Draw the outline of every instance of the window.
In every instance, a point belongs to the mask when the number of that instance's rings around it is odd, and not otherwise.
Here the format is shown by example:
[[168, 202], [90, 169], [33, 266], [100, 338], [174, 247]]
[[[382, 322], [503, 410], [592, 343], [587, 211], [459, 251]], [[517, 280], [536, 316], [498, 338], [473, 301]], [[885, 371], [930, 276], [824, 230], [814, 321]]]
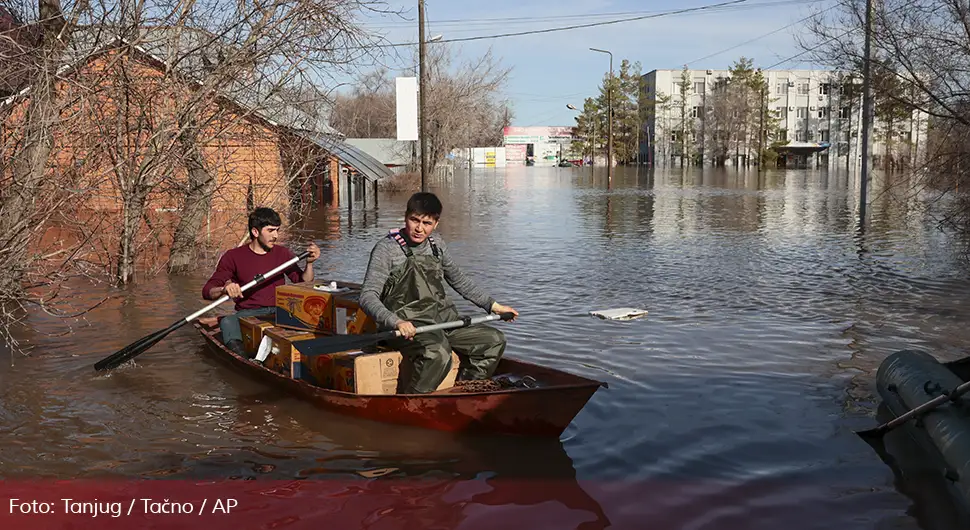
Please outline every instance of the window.
[[679, 82], [675, 83], [674, 82], [673, 90], [673, 94], [681, 94], [681, 86]]
[[703, 94], [705, 90], [705, 82], [702, 80], [699, 81], [695, 80], [693, 84], [693, 89], [695, 93], [699, 94]]
[[818, 111], [817, 112], [817, 117], [820, 119], [827, 119], [829, 115], [829, 108], [827, 107], [819, 107]]
[[777, 81], [776, 86], [776, 94], [787, 94], [788, 88], [788, 78], [782, 78]]
[[830, 93], [830, 84], [828, 83], [823, 83], [819, 85], [818, 92], [821, 95], [829, 95]]
[[830, 138], [828, 130], [823, 130], [819, 132], [819, 140], [822, 142], [830, 142], [829, 138]]
[[805, 95], [809, 94], [809, 82], [807, 81], [801, 81], [798, 85], [798, 89], [797, 93], [800, 95]]
[[796, 130], [795, 140], [798, 141], [806, 141], [806, 131], [802, 130], [798, 130], [797, 132]]
[[840, 118], [843, 119], [851, 119], [851, 107], [845, 106], [847, 107], [841, 107], [840, 112]]
[[808, 130], [810, 131], [806, 131], [806, 137], [807, 141], [814, 141], [814, 131]]
[[703, 113], [703, 107], [697, 106], [696, 106], [692, 108], [691, 116], [694, 118], [702, 117]]
[[807, 118], [808, 116], [808, 108], [806, 107], [797, 107], [796, 110], [796, 117], [802, 119]]

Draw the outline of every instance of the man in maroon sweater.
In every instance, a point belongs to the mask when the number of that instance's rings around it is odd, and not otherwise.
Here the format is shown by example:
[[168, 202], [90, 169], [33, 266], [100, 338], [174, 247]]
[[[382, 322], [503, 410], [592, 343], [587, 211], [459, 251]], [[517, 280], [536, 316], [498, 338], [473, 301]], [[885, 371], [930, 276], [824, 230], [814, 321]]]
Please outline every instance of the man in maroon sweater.
[[243, 294], [240, 286], [253, 280], [256, 275], [265, 273], [293, 258], [294, 254], [287, 248], [277, 243], [282, 218], [271, 208], [257, 208], [250, 214], [248, 223], [250, 238], [249, 244], [228, 250], [221, 257], [214, 273], [204, 286], [202, 294], [205, 300], [214, 300], [226, 294], [235, 300], [236, 313], [222, 318], [220, 324], [223, 341], [229, 349], [241, 355], [253, 357], [244, 353], [239, 319], [243, 317], [273, 314], [275, 310], [275, 288], [284, 284], [288, 277], [292, 282], [308, 282], [314, 280], [313, 262], [320, 256], [320, 249], [312, 241], [307, 248], [308, 253], [306, 270], [301, 270], [297, 264]]

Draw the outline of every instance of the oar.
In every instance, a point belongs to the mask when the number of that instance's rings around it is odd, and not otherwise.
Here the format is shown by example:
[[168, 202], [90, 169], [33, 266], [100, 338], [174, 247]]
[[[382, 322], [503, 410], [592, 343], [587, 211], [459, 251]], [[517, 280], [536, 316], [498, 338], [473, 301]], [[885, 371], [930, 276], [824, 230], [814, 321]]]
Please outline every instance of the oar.
[[[144, 337], [130, 344], [124, 348], [103, 359], [94, 365], [95, 369], [100, 371], [114, 368], [141, 354], [175, 330], [217, 307], [230, 299], [229, 295], [224, 295], [209, 305], [175, 322], [168, 327]], [[251, 281], [240, 288], [244, 292], [283, 271], [309, 255], [309, 251], [305, 251], [264, 274], [258, 275]]]
[[[398, 329], [376, 333], [363, 335], [332, 335], [301, 342], [301, 349], [305, 349], [308, 354], [317, 355], [361, 349], [383, 340], [392, 339], [401, 335]], [[514, 317], [514, 313], [502, 313], [485, 315], [474, 317], [465, 316], [458, 320], [442, 323], [416, 327], [415, 331], [417, 334], [434, 331], [466, 327], [482, 323], [498, 320], [508, 321]]]
[[964, 394], [970, 391], [970, 380], [958, 386], [950, 392], [946, 392], [927, 402], [903, 414], [896, 418], [873, 429], [859, 432], [857, 434], [864, 439], [868, 441], [875, 441], [890, 431], [909, 420], [915, 417], [920, 416], [932, 410], [949, 401], [955, 401]]

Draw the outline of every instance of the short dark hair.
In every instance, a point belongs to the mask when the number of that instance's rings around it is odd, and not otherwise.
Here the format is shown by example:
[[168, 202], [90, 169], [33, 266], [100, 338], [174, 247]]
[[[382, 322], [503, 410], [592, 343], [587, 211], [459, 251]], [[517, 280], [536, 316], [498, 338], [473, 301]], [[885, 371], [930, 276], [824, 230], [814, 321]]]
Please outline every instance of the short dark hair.
[[250, 213], [248, 223], [250, 237], [252, 240], [252, 230], [255, 229], [259, 232], [266, 226], [280, 226], [282, 222], [280, 215], [272, 209], [267, 207], [260, 207]]
[[405, 213], [405, 217], [415, 214], [422, 216], [427, 215], [436, 220], [440, 218], [443, 208], [441, 203], [434, 193], [426, 192], [419, 192], [412, 195], [408, 200]]

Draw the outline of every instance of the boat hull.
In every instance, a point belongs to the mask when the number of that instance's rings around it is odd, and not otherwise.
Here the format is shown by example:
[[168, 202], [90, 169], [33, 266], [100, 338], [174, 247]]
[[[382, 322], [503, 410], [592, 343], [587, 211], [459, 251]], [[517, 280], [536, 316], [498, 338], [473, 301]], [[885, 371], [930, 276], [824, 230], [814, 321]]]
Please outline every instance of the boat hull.
[[510, 389], [490, 392], [372, 395], [362, 395], [322, 388], [282, 375], [242, 357], [227, 349], [218, 339], [218, 330], [194, 323], [207, 343], [206, 353], [238, 369], [254, 379], [287, 392], [329, 411], [375, 421], [459, 433], [473, 433], [539, 437], [559, 437], [600, 386], [607, 387], [605, 383], [534, 364], [506, 358], [501, 360], [496, 373], [513, 373], [532, 376], [546, 384], [539, 388]]
[[[902, 428], [927, 454], [929, 458], [926, 462], [936, 469], [946, 478], [951, 494], [965, 512], [970, 513], [970, 416], [967, 412], [970, 401], [965, 395], [955, 403], [946, 403], [916, 419], [906, 422]], [[948, 364], [941, 363], [927, 353], [919, 350], [903, 350], [888, 356], [877, 370], [877, 389], [891, 416], [895, 418], [939, 396], [942, 391], [950, 391], [966, 381], [962, 376], [966, 361]]]

